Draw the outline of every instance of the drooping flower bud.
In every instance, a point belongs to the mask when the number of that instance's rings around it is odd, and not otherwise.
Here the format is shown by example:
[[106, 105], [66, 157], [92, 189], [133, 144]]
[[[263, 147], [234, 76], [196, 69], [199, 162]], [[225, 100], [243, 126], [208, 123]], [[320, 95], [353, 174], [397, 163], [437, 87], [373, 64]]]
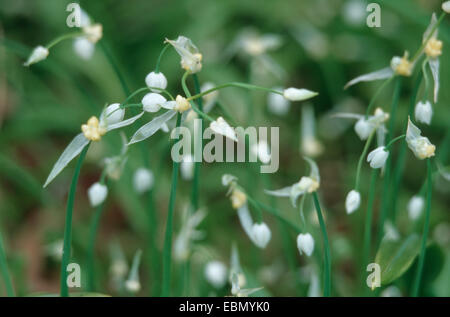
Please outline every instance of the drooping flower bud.
[[191, 180], [193, 177], [195, 163], [194, 161], [194, 157], [190, 154], [188, 154], [183, 156], [180, 166], [180, 170], [182, 178], [186, 180]]
[[389, 155], [389, 152], [384, 148], [386, 147], [382, 146], [375, 149], [368, 154], [367, 158], [367, 162], [370, 162], [370, 166], [375, 169], [377, 169], [383, 167]]
[[226, 284], [227, 280], [227, 267], [222, 262], [218, 261], [211, 261], [206, 264], [204, 273], [205, 275], [206, 280], [213, 286], [218, 289], [223, 287]]
[[313, 97], [317, 95], [318, 95], [318, 93], [305, 89], [300, 89], [291, 87], [284, 90], [283, 94], [286, 99], [292, 101], [301, 101], [312, 98]]
[[152, 171], [148, 169], [144, 168], [138, 168], [134, 174], [133, 179], [133, 184], [134, 188], [138, 193], [142, 193], [149, 190], [153, 187], [154, 181], [154, 177]]
[[100, 184], [99, 182], [95, 182], [88, 190], [88, 196], [90, 203], [92, 207], [96, 207], [104, 202], [106, 198], [108, 193], [108, 189], [106, 185]]
[[155, 73], [157, 72], [151, 72], [146, 76], [145, 80], [146, 84], [150, 89], [153, 92], [160, 92], [160, 90], [151, 88], [152, 87], [163, 89], [166, 89], [167, 85], [167, 80], [164, 74], [161, 72]]
[[415, 111], [415, 119], [419, 122], [424, 123], [429, 125], [431, 123], [431, 119], [433, 114], [433, 110], [430, 102], [428, 101], [424, 102], [420, 101], [416, 104]]
[[73, 44], [73, 48], [76, 54], [81, 58], [85, 60], [89, 60], [93, 55], [95, 50], [95, 45], [91, 42], [85, 37], [79, 37], [74, 40]]
[[100, 117], [100, 125], [106, 126], [117, 123], [123, 120], [125, 113], [125, 109], [121, 109], [119, 103], [114, 103], [105, 108]]
[[27, 67], [33, 64], [41, 61], [45, 59], [46, 59], [49, 54], [49, 50], [45, 47], [41, 46], [37, 46], [32, 52], [28, 59], [24, 64], [24, 66], [28, 66]]
[[366, 121], [363, 117], [356, 122], [356, 123], [354, 127], [355, 131], [361, 140], [366, 140], [369, 136], [372, 131], [373, 131], [373, 127], [367, 119]]
[[408, 56], [409, 56], [408, 52], [405, 52], [404, 56], [400, 57], [396, 56], [392, 58], [391, 63], [391, 67], [394, 72], [399, 75], [404, 76], [411, 76], [413, 67], [413, 64], [408, 60]]
[[446, 12], [446, 13], [450, 13], [450, 1], [446, 1], [442, 3], [442, 10]]
[[409, 217], [411, 220], [415, 220], [419, 218], [422, 212], [424, 205], [424, 201], [423, 197], [419, 196], [413, 196], [410, 200], [408, 204], [408, 213]]
[[416, 157], [422, 160], [423, 159], [431, 157], [435, 155], [435, 151], [436, 147], [432, 144], [427, 137], [421, 136], [421, 130], [414, 125], [408, 117], [408, 125], [406, 135], [406, 140], [408, 147], [412, 150]]
[[271, 232], [267, 225], [264, 223], [255, 223], [252, 228], [253, 240], [256, 245], [260, 248], [264, 249], [267, 245], [271, 238]]
[[359, 208], [361, 200], [361, 197], [359, 192], [355, 190], [351, 190], [348, 194], [346, 198], [345, 205], [347, 214], [351, 214], [352, 213]]
[[161, 95], [157, 93], [147, 93], [142, 99], [141, 103], [142, 101], [144, 111], [153, 113], [159, 111], [161, 107], [162, 104], [166, 103], [166, 98]]
[[314, 248], [314, 240], [311, 234], [307, 233], [305, 234], [299, 234], [297, 238], [297, 247], [301, 255], [304, 252], [308, 257], [312, 255]]

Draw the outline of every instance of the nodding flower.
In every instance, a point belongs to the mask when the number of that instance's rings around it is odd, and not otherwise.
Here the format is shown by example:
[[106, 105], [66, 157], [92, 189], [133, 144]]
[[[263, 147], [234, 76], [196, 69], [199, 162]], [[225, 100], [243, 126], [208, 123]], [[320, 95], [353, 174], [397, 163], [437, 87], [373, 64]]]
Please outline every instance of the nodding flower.
[[300, 253], [300, 255], [304, 252], [308, 257], [312, 255], [314, 248], [314, 240], [311, 234], [307, 233], [305, 234], [299, 234], [297, 238], [297, 247]]
[[253, 224], [252, 229], [253, 241], [259, 248], [264, 249], [267, 245], [269, 242], [271, 238], [271, 232], [268, 226], [263, 222], [259, 223], [257, 223]]
[[133, 176], [133, 185], [136, 192], [141, 193], [145, 192], [149, 190], [153, 187], [154, 181], [154, 177], [152, 171], [146, 168], [138, 168], [135, 172]]
[[108, 189], [106, 185], [96, 182], [88, 189], [88, 196], [90, 203], [92, 207], [96, 207], [104, 202], [106, 198], [108, 193]]
[[165, 42], [171, 44], [175, 49], [181, 58], [181, 67], [187, 71], [191, 73], [196, 73], [200, 71], [202, 67], [202, 55], [197, 48], [192, 42], [189, 38], [182, 36], [178, 36], [177, 40], [172, 40], [166, 39]]
[[[159, 92], [167, 87], [167, 80], [165, 76], [162, 72], [154, 72], [152, 71], [146, 76], [145, 81], [146, 85], [149, 87], [152, 92]], [[160, 89], [155, 89], [155, 88], [159, 88]]]
[[406, 135], [406, 141], [409, 147], [417, 158], [423, 160], [421, 159], [429, 158], [435, 155], [435, 151], [436, 147], [431, 143], [427, 137], [421, 136], [421, 130], [412, 123], [408, 116], [408, 125]]
[[425, 102], [420, 101], [416, 104], [415, 109], [415, 113], [414, 111], [416, 121], [429, 125], [431, 122], [433, 111], [431, 103], [429, 101], [425, 101]]
[[25, 63], [24, 62], [24, 66], [29, 66], [36, 63], [46, 59], [47, 58], [49, 54], [49, 50], [46, 47], [42, 46], [38, 46], [36, 47], [35, 47]]
[[355, 190], [351, 190], [348, 194], [346, 198], [345, 205], [347, 214], [351, 214], [352, 213], [359, 208], [361, 201], [361, 196], [359, 192]]
[[450, 13], [450, 1], [446, 1], [442, 3], [442, 7], [441, 5], [443, 11], [447, 13]]
[[407, 206], [408, 214], [409, 218], [412, 220], [417, 220], [420, 216], [422, 212], [423, 208], [425, 204], [424, 198], [421, 196], [413, 196], [409, 201]]
[[100, 126], [98, 118], [94, 116], [93, 116], [86, 122], [88, 123], [81, 125], [81, 129], [86, 139], [93, 141], [99, 141], [104, 134], [106, 133], [106, 129], [104, 127]]
[[395, 56], [392, 58], [391, 63], [391, 67], [395, 74], [408, 77], [409, 76], [411, 76], [414, 64], [409, 61], [408, 56], [409, 58], [409, 53], [406, 51], [403, 56], [404, 57]]
[[370, 162], [370, 166], [375, 169], [381, 168], [384, 166], [387, 159], [389, 155], [389, 151], [383, 146], [380, 146], [375, 149], [369, 153], [367, 157], [367, 161]]
[[219, 261], [211, 261], [206, 264], [204, 272], [205, 277], [208, 282], [213, 286], [218, 289], [222, 288], [226, 284], [227, 280], [227, 268], [225, 264]]

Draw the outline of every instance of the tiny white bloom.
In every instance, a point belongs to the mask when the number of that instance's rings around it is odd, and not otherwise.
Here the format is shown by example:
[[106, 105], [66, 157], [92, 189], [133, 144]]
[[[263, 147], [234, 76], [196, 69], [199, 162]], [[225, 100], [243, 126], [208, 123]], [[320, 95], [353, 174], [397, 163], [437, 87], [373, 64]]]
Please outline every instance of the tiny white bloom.
[[414, 125], [408, 117], [408, 125], [406, 135], [406, 140], [408, 147], [412, 150], [416, 157], [422, 160], [423, 159], [431, 157], [435, 155], [435, 146], [431, 143], [427, 137], [421, 136], [421, 130]]
[[[271, 113], [282, 116], [283, 115], [287, 114], [290, 108], [290, 102], [282, 95], [275, 93], [269, 93], [267, 97], [268, 99], [267, 103], [268, 105], [268, 109]], [[277, 87], [272, 89], [277, 90], [281, 91], [283, 89], [279, 87]]]
[[446, 1], [442, 3], [442, 10], [446, 12], [446, 13], [450, 13], [450, 1]]
[[45, 59], [46, 59], [49, 54], [49, 50], [45, 47], [41, 46], [37, 46], [32, 52], [28, 59], [24, 64], [24, 66], [29, 66], [33, 64], [41, 61]]
[[370, 162], [370, 166], [375, 169], [377, 169], [383, 167], [389, 155], [389, 153], [385, 148], [384, 146], [380, 146], [369, 153], [367, 157], [367, 162]]
[[253, 241], [258, 247], [264, 249], [267, 245], [271, 238], [271, 232], [268, 226], [264, 223], [254, 223], [252, 229]]
[[148, 169], [144, 168], [140, 168], [135, 171], [133, 178], [133, 184], [134, 188], [138, 193], [142, 193], [149, 190], [153, 187], [154, 181], [154, 177], [152, 171]]
[[294, 101], [300, 101], [312, 98], [313, 97], [318, 95], [318, 93], [305, 89], [291, 88], [284, 89], [283, 95], [287, 100]]
[[424, 102], [420, 101], [416, 104], [415, 109], [415, 119], [419, 122], [424, 123], [429, 125], [431, 123], [431, 119], [433, 114], [433, 110], [430, 102], [428, 101]]
[[139, 268], [142, 254], [142, 250], [137, 250], [134, 256], [131, 268], [129, 273], [128, 278], [125, 282], [125, 289], [129, 292], [134, 294], [138, 293], [141, 289], [141, 285], [139, 279]]
[[125, 109], [120, 109], [120, 104], [118, 103], [114, 103], [105, 108], [100, 117], [100, 125], [105, 126], [106, 126], [117, 123], [123, 120], [125, 113]]
[[74, 50], [77, 55], [81, 58], [85, 60], [89, 60], [93, 55], [95, 50], [95, 45], [91, 42], [85, 37], [79, 37], [74, 40], [73, 45]]
[[224, 174], [221, 179], [222, 183], [223, 186], [227, 186], [231, 185], [231, 184], [236, 182], [237, 178], [234, 176], [230, 174]]
[[162, 104], [166, 103], [167, 101], [165, 97], [157, 93], [147, 93], [142, 99], [141, 103], [142, 101], [144, 111], [151, 112], [156, 112], [160, 110]]
[[305, 234], [299, 234], [297, 238], [297, 246], [300, 253], [301, 254], [304, 252], [308, 257], [312, 255], [314, 248], [314, 240], [311, 234], [307, 233]]
[[107, 196], [108, 190], [106, 185], [100, 184], [99, 182], [95, 182], [88, 190], [88, 196], [90, 203], [92, 207], [95, 207], [99, 205], [104, 202]]
[[141, 289], [141, 285], [139, 281], [140, 280], [126, 280], [125, 283], [125, 287], [127, 291], [134, 294], [138, 293]]
[[182, 113], [183, 112], [190, 109], [191, 107], [190, 103], [186, 98], [181, 96], [182, 95], [177, 95], [176, 98], [176, 103], [174, 108], [173, 109]]
[[195, 162], [194, 163], [194, 158], [191, 154], [188, 154], [184, 155], [181, 162], [180, 167], [181, 176], [186, 180], [191, 180], [193, 177]]
[[345, 205], [347, 214], [351, 214], [352, 213], [359, 208], [361, 200], [361, 197], [359, 192], [355, 190], [351, 190], [348, 194], [346, 198]]
[[373, 129], [373, 127], [370, 123], [369, 121], [364, 118], [360, 118], [356, 123], [354, 127], [355, 131], [361, 140], [366, 140], [369, 136]]
[[211, 261], [206, 264], [204, 273], [206, 278], [208, 282], [216, 288], [221, 288], [226, 284], [227, 280], [227, 267], [222, 262], [218, 261]]
[[210, 125], [211, 130], [218, 134], [224, 135], [226, 137], [236, 142], [238, 141], [236, 134], [234, 130], [223, 118], [224, 117], [218, 117], [215, 121], [211, 122]]
[[96, 43], [102, 38], [103, 33], [103, 29], [102, 25], [97, 23], [97, 24], [88, 25], [83, 27], [83, 33], [84, 31], [86, 37], [90, 42], [95, 44]]
[[193, 44], [191, 40], [183, 36], [179, 36], [176, 40], [172, 40], [166, 39], [165, 42], [170, 43], [175, 49], [181, 58], [181, 64], [182, 68], [192, 73], [196, 73], [200, 71], [202, 67], [202, 55], [199, 51], [197, 47]]
[[411, 220], [415, 220], [419, 218], [422, 212], [425, 203], [423, 197], [419, 196], [413, 196], [410, 200], [408, 204], [408, 213], [409, 217]]
[[155, 73], [157, 72], [150, 72], [146, 77], [145, 79], [146, 85], [150, 88], [152, 92], [160, 92], [160, 90], [158, 89], [153, 89], [149, 87], [152, 87], [163, 89], [166, 89], [167, 85], [167, 80], [164, 74], [161, 72]]
[[267, 142], [264, 140], [262, 140], [257, 143], [253, 144], [252, 149], [252, 151], [257, 158], [263, 163], [266, 164], [270, 162], [271, 158], [271, 156], [269, 148]]

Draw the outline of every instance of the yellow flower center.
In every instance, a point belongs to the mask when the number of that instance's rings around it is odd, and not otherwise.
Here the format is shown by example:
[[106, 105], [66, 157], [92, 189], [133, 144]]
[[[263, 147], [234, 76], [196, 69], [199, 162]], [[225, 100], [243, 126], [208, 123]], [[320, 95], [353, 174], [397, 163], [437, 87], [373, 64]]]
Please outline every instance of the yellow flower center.
[[99, 121], [97, 117], [93, 116], [86, 122], [88, 123], [81, 125], [81, 129], [84, 135], [88, 140], [95, 141], [99, 141], [104, 134], [106, 133], [106, 129], [103, 127], [99, 125]]
[[398, 75], [405, 76], [411, 76], [412, 72], [412, 65], [408, 58], [407, 54], [405, 54], [401, 59], [395, 70], [395, 71]]
[[181, 112], [183, 112], [191, 108], [191, 106], [188, 100], [180, 95], [177, 95], [176, 100], [176, 105], [174, 109], [175, 110]]
[[425, 47], [425, 53], [428, 57], [435, 58], [441, 55], [442, 53], [442, 48], [443, 44], [442, 41], [438, 40], [434, 38], [431, 38], [427, 43]]
[[232, 193], [230, 198], [232, 203], [232, 207], [235, 209], [237, 209], [241, 207], [245, 204], [247, 199], [245, 193], [237, 189], [233, 189]]

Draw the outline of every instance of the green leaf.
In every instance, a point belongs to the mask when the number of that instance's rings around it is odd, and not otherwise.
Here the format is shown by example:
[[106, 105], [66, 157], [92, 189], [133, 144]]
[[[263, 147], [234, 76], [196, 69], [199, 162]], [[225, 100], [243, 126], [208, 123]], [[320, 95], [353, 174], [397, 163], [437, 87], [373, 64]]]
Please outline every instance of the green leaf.
[[380, 265], [381, 271], [381, 284], [386, 285], [400, 277], [412, 264], [415, 258], [420, 253], [420, 238], [417, 234], [413, 234], [404, 239], [393, 240], [384, 238], [376, 255], [375, 262]]

